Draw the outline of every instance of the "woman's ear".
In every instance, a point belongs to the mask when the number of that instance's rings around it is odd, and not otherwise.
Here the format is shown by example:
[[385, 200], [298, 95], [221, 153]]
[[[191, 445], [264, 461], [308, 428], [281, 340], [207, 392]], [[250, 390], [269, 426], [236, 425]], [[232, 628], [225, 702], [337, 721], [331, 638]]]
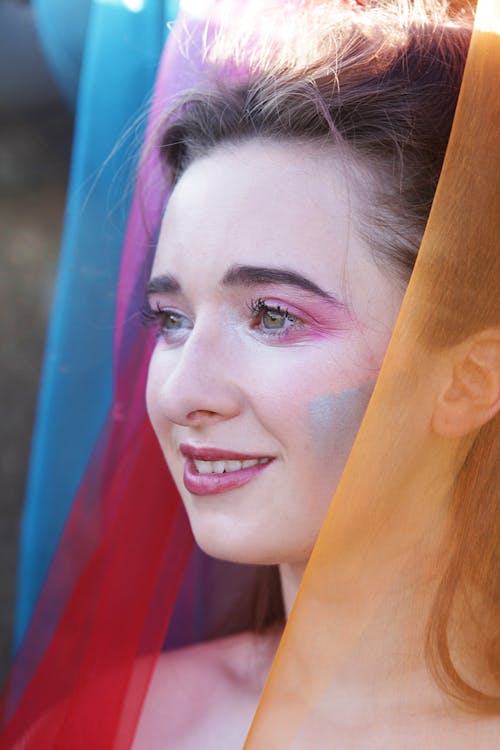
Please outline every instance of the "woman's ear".
[[500, 409], [500, 327], [479, 332], [451, 350], [449, 377], [435, 407], [432, 418], [432, 428], [435, 433], [444, 437], [455, 438], [462, 437], [478, 429], [495, 416]]

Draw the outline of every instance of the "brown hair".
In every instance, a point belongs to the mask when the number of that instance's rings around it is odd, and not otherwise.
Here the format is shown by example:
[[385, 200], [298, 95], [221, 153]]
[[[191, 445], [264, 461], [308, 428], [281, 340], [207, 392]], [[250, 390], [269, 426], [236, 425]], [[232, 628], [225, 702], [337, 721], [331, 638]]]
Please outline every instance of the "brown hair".
[[[247, 76], [227, 76], [227, 60], [219, 64], [224, 33], [220, 34], [209, 49], [215, 65], [208, 67], [206, 87], [186, 92], [168, 116], [161, 146], [174, 185], [191, 162], [219, 145], [254, 138], [285, 140], [322, 145], [331, 144], [345, 148], [352, 159], [376, 169], [377, 182], [372, 184], [360, 233], [367, 236], [375, 257], [391, 271], [396, 271], [406, 282], [412, 270], [433, 199], [451, 127], [470, 39], [471, 23], [444, 21], [446, 17], [435, 13], [432, 19], [413, 10], [405, 15], [400, 9], [408, 4], [392, 2], [359, 12], [338, 10], [329, 3], [315, 5], [315, 11], [324, 6], [324, 13], [296, 19], [297, 35], [307, 37], [307, 47], [297, 50], [299, 43], [291, 32], [285, 48], [269, 50], [266, 39], [253, 53]], [[233, 41], [229, 55], [242, 55], [240, 47], [247, 39]]]
[[[357, 230], [368, 239], [377, 262], [406, 282], [411, 273], [432, 203], [450, 133], [471, 34], [471, 15], [459, 3], [385, 2], [347, 9], [345, 4], [313, 4], [308, 16], [297, 21], [298, 32], [278, 48], [248, 35], [233, 41], [232, 59], [239, 63], [239, 73], [228, 76], [227, 58], [220, 65], [221, 34], [208, 46], [207, 57], [213, 60], [205, 87], [185, 93], [168, 115], [162, 131], [161, 151], [174, 184], [193, 161], [220, 145], [255, 138], [293, 141], [341, 147], [361, 165], [367, 165], [380, 179], [370, 185], [370, 197]], [[442, 690], [468, 707], [487, 712], [498, 712], [500, 701], [474, 688], [458, 672], [451, 658], [447, 635], [454, 599], [472, 570], [488, 568], [476, 579], [488, 614], [498, 619], [499, 594], [498, 559], [498, 516], [495, 499], [494, 454], [499, 449], [492, 436], [498, 419], [481, 431], [458, 479], [453, 506], [456, 545], [434, 603], [428, 629], [427, 656], [430, 668]], [[254, 624], [264, 626], [283, 615], [281, 604], [276, 605], [277, 569], [266, 573], [268, 584], [260, 582], [254, 601]], [[484, 652], [478, 662], [485, 659], [493, 676], [500, 682], [498, 647], [500, 635], [490, 633], [483, 638]], [[245, 45], [253, 50], [250, 58], [237, 59]], [[472, 509], [467, 497], [482, 498], [483, 502]]]

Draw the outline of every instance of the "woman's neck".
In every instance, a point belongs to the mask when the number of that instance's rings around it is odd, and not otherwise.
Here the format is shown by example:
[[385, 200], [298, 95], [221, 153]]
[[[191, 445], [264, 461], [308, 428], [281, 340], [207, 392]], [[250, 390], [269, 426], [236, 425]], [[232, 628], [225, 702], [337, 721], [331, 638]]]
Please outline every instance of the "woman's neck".
[[[389, 571], [381, 589], [382, 593], [376, 607], [371, 611], [361, 636], [349, 650], [349, 680], [368, 685], [393, 684], [395, 679], [404, 676], [408, 678], [409, 673], [421, 674], [425, 667], [424, 646], [427, 626], [431, 608], [446, 560], [442, 544], [443, 528], [409, 551], [404, 560], [396, 560], [397, 570]], [[332, 637], [340, 637], [343, 632], [349, 633], [349, 619], [356, 620], [366, 594], [367, 583], [354, 579], [349, 598], [342, 593], [338, 607], [327, 606], [328, 617], [331, 624], [327, 627]], [[280, 574], [286, 617], [290, 617], [306, 566], [302, 564], [281, 564]], [[321, 602], [311, 623], [312, 630], [317, 625], [320, 636], [325, 633], [325, 619], [321, 617]], [[366, 579], [371, 582], [371, 571], [366, 569]], [[336, 596], [336, 592], [332, 592], [332, 601]]]

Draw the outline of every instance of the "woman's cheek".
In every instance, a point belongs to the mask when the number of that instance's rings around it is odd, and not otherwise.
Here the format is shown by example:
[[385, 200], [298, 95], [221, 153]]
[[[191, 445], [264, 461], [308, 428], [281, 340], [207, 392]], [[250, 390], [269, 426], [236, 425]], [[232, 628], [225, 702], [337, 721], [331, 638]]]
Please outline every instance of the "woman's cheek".
[[159, 352], [156, 348], [153, 353], [150, 361], [146, 385], [145, 396], [147, 412], [153, 428], [161, 442], [162, 435], [169, 423], [162, 401], [162, 394], [166, 379], [171, 371], [173, 364], [167, 367], [165, 366], [164, 357], [159, 356]]
[[[368, 405], [374, 386], [372, 381], [359, 387], [335, 393], [331, 393], [313, 398], [308, 402], [308, 428], [312, 447], [315, 454], [320, 460], [340, 458], [339, 452], [345, 459], [352, 446]], [[331, 455], [334, 448], [336, 455]]]
[[157, 373], [154, 360], [154, 355], [153, 353], [149, 366], [146, 384], [145, 396], [147, 412], [150, 420], [154, 428], [156, 418], [157, 402], [157, 398], [159, 383], [158, 373]]

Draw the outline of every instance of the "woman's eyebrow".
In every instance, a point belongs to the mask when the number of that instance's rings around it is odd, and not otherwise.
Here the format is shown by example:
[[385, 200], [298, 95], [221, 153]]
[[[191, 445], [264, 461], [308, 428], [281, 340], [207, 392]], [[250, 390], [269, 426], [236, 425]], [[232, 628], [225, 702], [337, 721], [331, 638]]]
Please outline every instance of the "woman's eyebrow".
[[152, 294], [171, 293], [181, 293], [181, 285], [175, 277], [169, 274], [161, 274], [150, 279], [146, 287], [145, 296], [147, 297]]
[[338, 306], [343, 306], [343, 303], [337, 298], [317, 285], [316, 283], [299, 273], [288, 269], [243, 265], [234, 265], [224, 274], [221, 283], [226, 286], [254, 286], [264, 284], [278, 284], [296, 287], [316, 295]]
[[[324, 290], [311, 280], [299, 273], [288, 269], [245, 265], [235, 265], [230, 267], [221, 280], [222, 286], [241, 286], [248, 287], [266, 284], [277, 284], [295, 287], [316, 295], [337, 306], [344, 307], [343, 303], [336, 297]], [[146, 287], [145, 296], [164, 293], [181, 293], [182, 287], [178, 280], [171, 274], [162, 274], [151, 278]]]

